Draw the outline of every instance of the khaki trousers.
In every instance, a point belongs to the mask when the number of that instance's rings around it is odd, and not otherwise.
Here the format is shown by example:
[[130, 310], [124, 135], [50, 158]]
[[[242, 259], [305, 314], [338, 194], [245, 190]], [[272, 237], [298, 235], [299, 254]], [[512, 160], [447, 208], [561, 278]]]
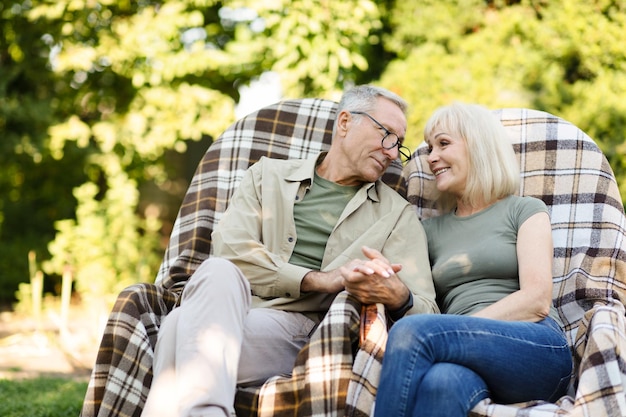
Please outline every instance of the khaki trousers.
[[275, 375], [290, 375], [297, 355], [307, 341], [316, 323], [302, 314], [264, 308], [250, 309], [251, 298], [249, 283], [238, 268], [230, 262], [219, 258], [209, 258], [197, 270], [188, 281], [182, 294], [181, 305], [173, 310], [164, 320], [158, 335], [153, 366], [154, 380], [141, 417], [191, 417], [234, 416], [234, 402], [236, 386], [260, 386], [268, 378]]

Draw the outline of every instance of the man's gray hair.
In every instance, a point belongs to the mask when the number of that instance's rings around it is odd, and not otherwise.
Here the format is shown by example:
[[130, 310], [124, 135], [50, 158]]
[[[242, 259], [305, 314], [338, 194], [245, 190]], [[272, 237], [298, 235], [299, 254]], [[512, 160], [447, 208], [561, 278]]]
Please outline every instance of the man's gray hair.
[[384, 88], [371, 85], [360, 85], [351, 88], [345, 91], [338, 106], [337, 114], [343, 110], [369, 112], [374, 110], [378, 98], [384, 98], [389, 100], [395, 104], [406, 114], [408, 106], [407, 102], [398, 95]]

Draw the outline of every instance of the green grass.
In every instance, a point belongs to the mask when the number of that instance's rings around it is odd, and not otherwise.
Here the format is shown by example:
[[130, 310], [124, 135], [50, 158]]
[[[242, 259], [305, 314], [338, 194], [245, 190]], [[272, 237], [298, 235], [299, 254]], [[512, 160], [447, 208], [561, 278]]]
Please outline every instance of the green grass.
[[78, 382], [69, 379], [46, 377], [32, 379], [16, 380], [0, 380], [0, 416], [5, 417], [78, 417], [87, 386], [87, 382]]

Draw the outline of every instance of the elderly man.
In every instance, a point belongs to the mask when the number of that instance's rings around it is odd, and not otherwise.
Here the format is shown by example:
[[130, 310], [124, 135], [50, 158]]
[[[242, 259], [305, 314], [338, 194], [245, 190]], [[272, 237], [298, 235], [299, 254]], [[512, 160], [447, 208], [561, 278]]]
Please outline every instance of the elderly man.
[[345, 92], [337, 111], [330, 150], [309, 160], [276, 160], [263, 158], [248, 170], [213, 234], [214, 255], [200, 266], [185, 285], [180, 305], [166, 317], [159, 332], [154, 361], [154, 380], [142, 416], [234, 416], [233, 405], [237, 386], [258, 386], [272, 376], [289, 374], [297, 356], [339, 292], [345, 290], [365, 304], [383, 303], [393, 321], [407, 314], [437, 312], [423, 229], [409, 203], [380, 180], [389, 164], [407, 151], [402, 145], [406, 127], [406, 103], [394, 93], [372, 86], [357, 86]]

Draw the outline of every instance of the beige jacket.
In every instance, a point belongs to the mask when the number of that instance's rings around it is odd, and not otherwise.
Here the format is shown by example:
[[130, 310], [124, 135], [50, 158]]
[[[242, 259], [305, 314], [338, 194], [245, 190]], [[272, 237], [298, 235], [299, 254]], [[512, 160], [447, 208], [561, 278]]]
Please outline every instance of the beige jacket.
[[[229, 206], [212, 234], [214, 256], [229, 259], [241, 269], [250, 282], [253, 295], [252, 307], [268, 307], [306, 313], [325, 313], [336, 294], [300, 293], [300, 283], [309, 269], [288, 263], [296, 241], [296, 229], [293, 217], [293, 204], [298, 199], [302, 199], [313, 181], [315, 167], [322, 154], [306, 160], [282, 160], [263, 158], [246, 172], [240, 184], [230, 200]], [[428, 257], [426, 236], [412, 206], [396, 192], [380, 181], [363, 185], [346, 207], [328, 240], [322, 263], [322, 271], [333, 270], [356, 258], [364, 258], [360, 248], [365, 245], [378, 250], [391, 262], [403, 264], [403, 268], [398, 275], [413, 294], [414, 306], [407, 314], [438, 312]]]

